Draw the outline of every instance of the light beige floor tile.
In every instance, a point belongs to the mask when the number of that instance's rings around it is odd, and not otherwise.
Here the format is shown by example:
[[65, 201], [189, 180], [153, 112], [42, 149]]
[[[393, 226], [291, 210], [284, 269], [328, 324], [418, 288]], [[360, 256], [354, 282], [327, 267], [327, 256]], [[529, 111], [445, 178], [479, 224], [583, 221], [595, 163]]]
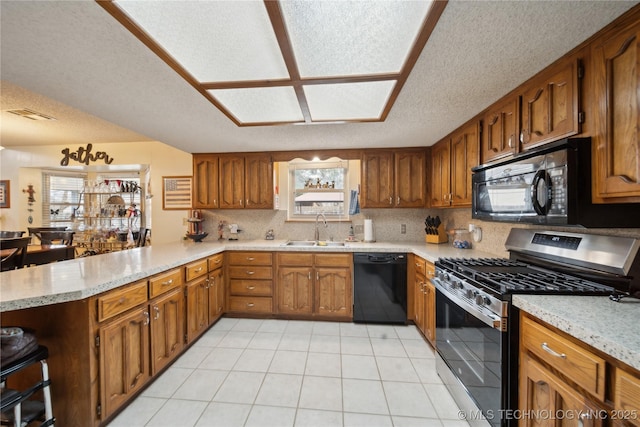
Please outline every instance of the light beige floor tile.
[[272, 319], [265, 319], [258, 330], [258, 332], [263, 332], [284, 333], [288, 324], [288, 320]]
[[184, 382], [177, 390], [171, 398], [176, 399], [211, 401], [221, 385], [228, 375], [228, 371], [220, 371], [200, 369], [196, 369]]
[[299, 405], [300, 408], [338, 411], [342, 411], [342, 406], [343, 398], [341, 380], [336, 378], [305, 376], [303, 382]]
[[286, 334], [298, 334], [311, 335], [315, 322], [311, 321], [297, 320], [290, 320], [287, 325], [285, 331]]
[[192, 373], [194, 369], [175, 368], [170, 367], [147, 388], [143, 391], [142, 395], [147, 397], [170, 398]]
[[344, 411], [349, 412], [387, 415], [389, 413], [381, 382], [379, 381], [352, 379], [343, 379], [343, 389]]
[[312, 330], [312, 335], [323, 335], [340, 336], [340, 323], [336, 322], [314, 322]]
[[256, 372], [230, 372], [214, 397], [213, 400], [217, 402], [238, 403], [253, 403], [262, 384], [265, 374]]
[[295, 408], [298, 404], [302, 383], [303, 376], [298, 375], [268, 373], [265, 377], [256, 399], [255, 404], [261, 405], [289, 407]]
[[222, 330], [218, 330], [210, 329], [202, 335], [193, 345], [193, 347], [214, 347], [218, 345], [226, 335], [230, 331]]
[[240, 404], [216, 402], [210, 403], [202, 414], [195, 427], [243, 427], [251, 409], [251, 405], [245, 404]]
[[394, 427], [442, 427], [442, 422], [438, 419], [420, 418], [412, 417], [392, 416], [392, 419]]
[[383, 386], [389, 409], [391, 415], [427, 418], [439, 418], [437, 414], [421, 384], [417, 383], [393, 382], [383, 381]]
[[366, 355], [373, 356], [373, 351], [370, 340], [369, 338], [360, 337], [342, 336], [341, 339], [341, 354]]
[[341, 377], [341, 358], [339, 354], [323, 353], [314, 353], [310, 352], [308, 355], [305, 371], [305, 375], [318, 376], [337, 377]]
[[384, 339], [389, 338], [398, 338], [394, 325], [386, 325], [368, 324], [367, 327], [369, 337], [374, 338], [380, 338]]
[[421, 382], [426, 383], [438, 384], [442, 384], [442, 381], [438, 375], [436, 370], [435, 363], [435, 359], [411, 358], [411, 361], [416, 371]]
[[149, 422], [148, 426], [159, 427], [194, 426], [209, 403], [201, 401], [171, 399], [165, 403]]
[[392, 381], [419, 382], [420, 380], [409, 358], [387, 357], [376, 357], [376, 360], [380, 374], [381, 380]]
[[293, 408], [278, 407], [270, 406], [262, 406], [254, 405], [252, 408], [246, 423], [244, 427], [267, 427], [271, 426], [276, 427], [292, 427], [294, 424], [296, 410]]
[[357, 337], [369, 337], [369, 336], [366, 324], [344, 323], [340, 323], [340, 335], [344, 337], [344, 336]]
[[390, 416], [386, 415], [363, 414], [361, 413], [348, 413], [344, 412], [344, 427], [392, 427], [392, 421]]
[[416, 340], [412, 340], [402, 339], [401, 341], [404, 348], [409, 357], [416, 358], [422, 358], [435, 359], [435, 351], [424, 341]]
[[370, 339], [374, 354], [376, 356], [403, 357], [408, 357], [400, 339], [394, 338], [380, 339], [382, 338], [372, 338]]
[[415, 325], [395, 325], [394, 328], [397, 334], [400, 339], [406, 339], [423, 340], [422, 336]]
[[276, 373], [297, 374], [302, 375], [305, 370], [307, 356], [307, 352], [298, 351], [278, 350], [275, 353], [267, 372]]
[[236, 331], [229, 331], [221, 341], [218, 345], [218, 347], [231, 348], [246, 348], [249, 343], [252, 339], [255, 333], [254, 332]]
[[297, 410], [295, 422], [295, 427], [343, 427], [343, 416], [342, 412], [305, 409], [301, 408]]
[[145, 427], [149, 421], [167, 401], [166, 399], [141, 396], [136, 399], [116, 417], [113, 421], [108, 424], [109, 427]]
[[336, 353], [336, 354], [341, 352], [341, 340], [340, 336], [320, 335], [312, 335], [310, 341], [309, 350], [310, 352], [325, 353]]
[[263, 320], [261, 319], [238, 319], [238, 321], [231, 329], [232, 331], [236, 331], [255, 332], [259, 329], [262, 324]]
[[231, 370], [236, 363], [243, 352], [243, 349], [233, 348], [214, 348], [202, 362], [198, 368], [220, 370]]
[[194, 369], [198, 367], [206, 357], [210, 354], [213, 349], [212, 347], [208, 347], [196, 346], [194, 345], [183, 353], [171, 366], [174, 367], [185, 368], [189, 368]]
[[275, 350], [251, 349], [245, 349], [232, 369], [236, 371], [267, 372], [275, 353]]
[[438, 417], [442, 420], [448, 419], [449, 420], [459, 420], [459, 408], [446, 388], [446, 386], [442, 384], [422, 384], [428, 396], [436, 410]]
[[260, 349], [275, 350], [278, 346], [283, 333], [276, 332], [256, 332], [256, 333], [246, 348], [256, 349]]
[[311, 337], [310, 333], [308, 334], [294, 334], [285, 332], [282, 337], [278, 346], [278, 350], [304, 351], [308, 351]]
[[380, 376], [376, 362], [376, 359], [372, 356], [351, 355], [343, 354], [342, 357], [342, 378], [379, 380]]

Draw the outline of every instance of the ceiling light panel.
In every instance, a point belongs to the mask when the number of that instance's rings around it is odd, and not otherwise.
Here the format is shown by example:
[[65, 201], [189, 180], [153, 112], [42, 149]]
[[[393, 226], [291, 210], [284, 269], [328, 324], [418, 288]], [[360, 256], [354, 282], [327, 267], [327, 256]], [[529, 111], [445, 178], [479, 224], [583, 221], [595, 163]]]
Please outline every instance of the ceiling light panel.
[[184, 68], [199, 82], [215, 82], [278, 79], [287, 79], [289, 76], [263, 1], [137, 1], [116, 1], [117, 5], [161, 46]]
[[307, 85], [303, 87], [313, 121], [361, 120], [374, 120], [379, 119], [383, 111], [395, 84], [395, 80], [374, 82], [333, 84]]
[[253, 88], [209, 90], [208, 92], [212, 95], [243, 124], [254, 123], [272, 123], [303, 122], [304, 118], [293, 87], [285, 86], [282, 87]]
[[432, 1], [321, 1], [287, 0], [280, 3], [300, 74], [302, 78], [393, 73], [399, 73], [415, 41], [431, 5]]

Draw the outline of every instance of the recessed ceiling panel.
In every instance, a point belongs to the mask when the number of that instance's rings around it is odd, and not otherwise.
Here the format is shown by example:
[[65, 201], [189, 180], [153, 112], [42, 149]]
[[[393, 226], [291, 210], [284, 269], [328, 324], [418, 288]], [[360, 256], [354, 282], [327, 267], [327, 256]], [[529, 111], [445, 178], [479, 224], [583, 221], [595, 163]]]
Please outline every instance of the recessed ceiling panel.
[[276, 38], [263, 2], [258, 1], [118, 1], [117, 4], [147, 33], [200, 82], [213, 82], [279, 79], [289, 78]]
[[209, 90], [208, 92], [212, 95], [233, 115], [242, 123], [297, 122], [305, 121], [293, 87], [284, 87], [253, 88]]
[[307, 99], [312, 121], [322, 121], [379, 119], [384, 109], [390, 94], [396, 82], [394, 79], [388, 81], [317, 85], [309, 85], [303, 86], [304, 92]]
[[302, 78], [325, 76], [336, 76], [399, 73], [419, 33], [432, 1], [291, 1], [280, 2], [284, 18], [299, 69]]

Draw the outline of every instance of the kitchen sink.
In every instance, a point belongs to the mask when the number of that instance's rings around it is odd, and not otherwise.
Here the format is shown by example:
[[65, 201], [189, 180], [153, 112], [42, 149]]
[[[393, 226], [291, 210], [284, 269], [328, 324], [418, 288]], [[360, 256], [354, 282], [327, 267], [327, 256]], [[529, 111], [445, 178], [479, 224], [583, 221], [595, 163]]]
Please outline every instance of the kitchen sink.
[[324, 247], [322, 246], [331, 247], [345, 247], [345, 242], [323, 241], [318, 241], [318, 242], [311, 240], [290, 240], [283, 244], [283, 246], [309, 247]]

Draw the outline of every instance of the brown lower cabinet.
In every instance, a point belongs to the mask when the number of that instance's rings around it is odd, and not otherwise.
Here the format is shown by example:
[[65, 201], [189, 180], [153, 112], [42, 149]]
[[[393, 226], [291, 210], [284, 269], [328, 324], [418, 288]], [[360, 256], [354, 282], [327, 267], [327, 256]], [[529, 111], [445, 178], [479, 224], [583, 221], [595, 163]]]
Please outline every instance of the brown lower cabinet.
[[408, 267], [409, 281], [408, 279], [409, 292], [413, 298], [412, 310], [409, 310], [409, 315], [430, 344], [435, 348], [436, 344], [435, 337], [435, 287], [430, 280], [436, 270], [434, 264], [416, 255], [410, 255]]

